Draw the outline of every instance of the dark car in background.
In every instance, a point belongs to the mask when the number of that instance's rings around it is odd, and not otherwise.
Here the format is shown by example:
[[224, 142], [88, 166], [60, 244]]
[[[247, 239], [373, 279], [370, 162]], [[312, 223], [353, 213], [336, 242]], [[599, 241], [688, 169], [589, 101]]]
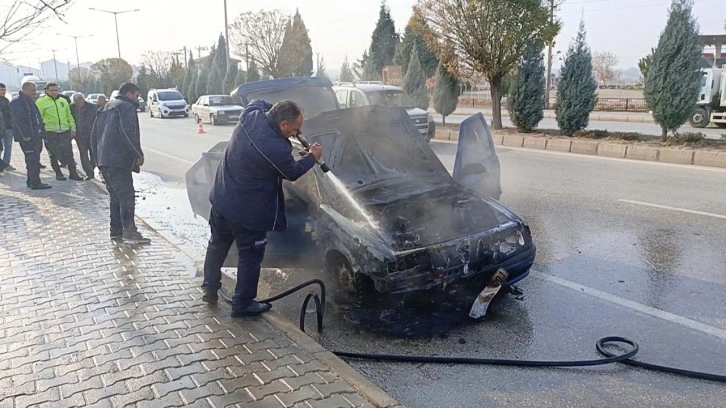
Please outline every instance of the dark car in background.
[[[292, 259], [303, 254], [314, 254], [342, 288], [353, 294], [375, 291], [395, 295], [401, 295], [458, 284], [482, 289], [500, 267], [507, 271], [506, 286], [525, 278], [534, 260], [536, 251], [528, 224], [497, 200], [501, 193], [499, 165], [490, 131], [482, 115], [477, 114], [462, 122], [453, 175], [444, 166], [411, 120], [405, 109], [374, 106], [339, 109], [330, 81], [318, 78], [287, 78], [243, 84], [232, 94], [243, 105], [255, 98], [273, 103], [286, 98], [301, 103], [306, 116], [303, 131], [309, 141], [323, 145], [324, 160], [332, 170], [326, 174], [317, 166], [293, 183], [284, 183], [288, 221], [288, 231], [270, 233], [265, 265], [272, 266], [281, 259]], [[210, 209], [208, 193], [228, 142], [220, 142], [189, 170], [186, 177], [189, 198], [194, 212], [207, 219]], [[229, 267], [237, 264], [236, 250], [232, 250], [226, 262]], [[292, 140], [295, 151], [304, 154], [304, 147], [296, 140]]]

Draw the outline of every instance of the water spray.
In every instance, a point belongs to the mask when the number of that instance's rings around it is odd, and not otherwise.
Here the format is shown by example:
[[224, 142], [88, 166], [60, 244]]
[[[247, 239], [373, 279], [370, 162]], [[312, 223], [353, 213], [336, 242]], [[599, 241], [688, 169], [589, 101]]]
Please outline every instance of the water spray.
[[[299, 133], [294, 137], [296, 137], [298, 141], [302, 144], [305, 149], [309, 151], [311, 145], [304, 136], [300, 133]], [[320, 161], [316, 160], [316, 162], [320, 167], [323, 172], [326, 173], [330, 171], [330, 169], [326, 163], [321, 159]]]

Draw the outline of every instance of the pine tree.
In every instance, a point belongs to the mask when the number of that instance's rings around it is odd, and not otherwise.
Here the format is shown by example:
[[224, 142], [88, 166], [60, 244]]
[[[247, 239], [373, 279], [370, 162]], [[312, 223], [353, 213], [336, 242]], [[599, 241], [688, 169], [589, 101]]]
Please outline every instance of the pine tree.
[[517, 71], [509, 91], [508, 104], [511, 120], [520, 132], [528, 132], [535, 129], [544, 116], [546, 88], [545, 78], [546, 74], [542, 51], [543, 47], [540, 43], [533, 41], [526, 47], [523, 57], [518, 64]]
[[346, 56], [341, 67], [341, 71], [339, 80], [342, 82], [353, 82], [355, 79], [352, 67], [350, 65]]
[[399, 36], [396, 32], [393, 20], [390, 14], [390, 10], [384, 0], [381, 4], [379, 12], [379, 17], [371, 39], [371, 43], [369, 51], [370, 63], [367, 72], [368, 76], [380, 77], [384, 66], [392, 64], [396, 49], [399, 42]]
[[597, 85], [592, 69], [592, 58], [590, 49], [586, 42], [586, 33], [584, 24], [581, 20], [576, 40], [570, 46], [560, 73], [561, 77], [557, 89], [557, 99], [555, 107], [556, 120], [561, 131], [567, 135], [573, 135], [576, 131], [586, 128], [589, 122], [589, 116], [594, 108], [597, 97], [596, 93]]
[[292, 27], [292, 21], [288, 19], [284, 32], [282, 43], [280, 47], [278, 64], [281, 77], [287, 77], [291, 76], [300, 62], [299, 51], [296, 47], [296, 43]]
[[188, 58], [187, 64], [186, 71], [181, 92], [187, 97], [189, 103], [196, 101], [191, 99], [193, 92], [190, 88], [192, 85], [193, 78], [196, 70], [195, 62], [192, 54], [190, 50], [189, 60]]
[[403, 87], [404, 89], [412, 99], [415, 107], [422, 109], [427, 110], [429, 105], [429, 96], [425, 84], [426, 79], [419, 59], [417, 47], [414, 46], [411, 53], [408, 70], [403, 80]]
[[651, 63], [645, 81], [644, 96], [647, 104], [653, 112], [653, 119], [662, 127], [662, 135], [665, 140], [669, 132], [676, 133], [677, 129], [686, 122], [693, 112], [700, 88], [700, 60], [702, 48], [698, 36], [699, 29], [692, 12], [694, 0], [673, 0], [669, 12], [667, 24], [659, 39], [658, 45], [653, 54]]
[[196, 89], [196, 84], [198, 79], [199, 71], [195, 66], [189, 85], [189, 89], [186, 94], [190, 102], [190, 103], [194, 103], [199, 98], [199, 94], [197, 94]]
[[235, 81], [235, 87], [248, 81], [246, 79], [247, 76], [245, 71], [240, 69], [238, 69]]
[[149, 74], [145, 65], [142, 65], [137, 75], [136, 80], [136, 84], [139, 88], [141, 92], [141, 95], [145, 98], [148, 93], [149, 87]]
[[299, 64], [294, 71], [294, 76], [304, 77], [308, 77], [312, 75], [313, 71], [313, 54], [311, 44], [311, 40], [307, 29], [298, 10], [296, 10], [296, 13], [293, 18], [292, 28], [300, 47], [301, 59]]
[[205, 69], [199, 70], [198, 76], [195, 83], [195, 89], [196, 97], [198, 98], [203, 95], [206, 95], [209, 75], [209, 71]]
[[251, 61], [249, 67], [247, 74], [246, 82], [250, 82], [259, 81], [261, 78], [260, 74], [254, 61]]
[[445, 117], [449, 115], [455, 111], [458, 104], [459, 89], [458, 82], [449, 70], [442, 59], [437, 67], [435, 79], [436, 83], [433, 95], [433, 100], [435, 111], [442, 115], [442, 121], [445, 126]]
[[318, 64], [317, 70], [314, 77], [318, 77], [330, 79], [328, 74], [327, 73], [324, 61], [324, 57], [320, 57]]
[[228, 94], [232, 92], [237, 86], [241, 84], [241, 82], [235, 82], [238, 74], [238, 66], [236, 61], [230, 61], [230, 65], [228, 66], [224, 81], [223, 93]]
[[[439, 60], [435, 53], [430, 50], [423, 37], [414, 26], [414, 17], [412, 16], [405, 29], [403, 37], [396, 47], [393, 62], [395, 64], [401, 65], [404, 75], [407, 70], [412, 48], [416, 46], [419, 52], [419, 58], [425, 74], [427, 78], [433, 76], [437, 71]], [[429, 29], [427, 27], [422, 29]]]
[[207, 80], [206, 94], [211, 95], [218, 95], [223, 93], [222, 90], [223, 77], [220, 71], [219, 67], [213, 67], [209, 76]]

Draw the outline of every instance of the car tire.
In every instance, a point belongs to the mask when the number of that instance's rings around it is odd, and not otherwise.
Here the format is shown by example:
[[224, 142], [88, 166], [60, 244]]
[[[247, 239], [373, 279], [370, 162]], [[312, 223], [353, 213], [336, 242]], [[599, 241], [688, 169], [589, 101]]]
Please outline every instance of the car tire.
[[328, 257], [326, 261], [326, 267], [327, 275], [333, 280], [334, 288], [333, 293], [338, 293], [343, 295], [347, 299], [340, 300], [364, 300], [376, 297], [371, 295], [375, 292], [374, 284], [370, 278], [361, 273], [354, 273], [347, 259], [339, 253], [335, 253]]
[[150, 108], [149, 110], [149, 114], [150, 118], [154, 118], [153, 112]]
[[210, 114], [210, 124], [213, 126], [218, 126], [219, 124], [218, 120], [217, 120], [215, 115], [214, 114]]
[[703, 108], [697, 107], [699, 108], [695, 108], [689, 120], [692, 127], [697, 128], [705, 128], [708, 124], [710, 119], [707, 110]]
[[196, 123], [200, 123], [201, 121], [201, 120], [197, 114], [195, 112], [194, 117], [195, 124]]

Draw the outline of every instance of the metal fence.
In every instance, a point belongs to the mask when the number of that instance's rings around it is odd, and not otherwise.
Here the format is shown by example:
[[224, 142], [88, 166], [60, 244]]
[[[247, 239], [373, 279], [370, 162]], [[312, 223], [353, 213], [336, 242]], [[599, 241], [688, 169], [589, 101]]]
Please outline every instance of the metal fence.
[[[649, 110], [643, 98], [598, 98], [594, 109], [598, 111], [612, 111], [635, 112], [648, 112]], [[468, 97], [459, 97], [459, 105], [466, 107], [488, 107], [492, 105], [491, 97], [486, 95], [480, 95], [476, 98]], [[554, 108], [556, 102], [556, 98], [550, 98], [550, 106]], [[507, 107], [507, 99], [502, 97], [502, 107]]]

